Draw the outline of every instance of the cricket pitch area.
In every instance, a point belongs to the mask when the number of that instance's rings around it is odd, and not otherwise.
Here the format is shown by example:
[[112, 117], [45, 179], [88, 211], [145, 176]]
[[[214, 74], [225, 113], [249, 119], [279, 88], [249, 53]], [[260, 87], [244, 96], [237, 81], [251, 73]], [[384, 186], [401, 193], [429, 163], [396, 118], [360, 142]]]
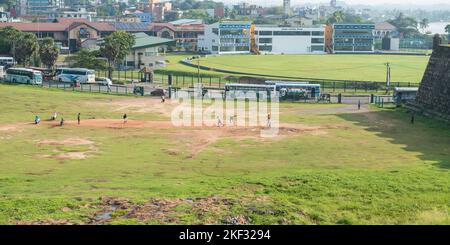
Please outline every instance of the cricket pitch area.
[[[264, 126], [216, 126], [213, 118], [209, 126], [191, 127], [175, 127], [171, 121], [171, 113], [177, 105], [169, 102], [163, 103], [158, 98], [119, 96], [70, 92], [22, 86], [0, 85], [0, 224], [450, 224], [450, 126], [443, 123], [420, 117], [411, 125], [408, 113], [401, 109], [380, 109], [365, 104], [359, 111], [356, 105], [279, 103], [279, 131], [275, 137], [265, 138], [259, 135]], [[64, 126], [59, 126], [59, 121], [48, 120], [54, 112], [66, 120]], [[43, 118], [39, 125], [33, 124], [35, 114]], [[81, 124], [77, 125], [76, 114], [81, 113]], [[128, 121], [124, 124], [122, 114], [128, 114]]]

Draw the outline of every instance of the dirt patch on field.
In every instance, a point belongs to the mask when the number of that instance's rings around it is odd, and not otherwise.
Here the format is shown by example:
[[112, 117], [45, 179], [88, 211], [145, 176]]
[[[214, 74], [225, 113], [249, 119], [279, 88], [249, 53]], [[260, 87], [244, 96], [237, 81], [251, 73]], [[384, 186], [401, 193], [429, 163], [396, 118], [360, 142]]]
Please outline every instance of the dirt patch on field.
[[[168, 154], [173, 156], [183, 154], [183, 151], [188, 151], [186, 158], [192, 158], [217, 141], [222, 138], [231, 138], [241, 140], [245, 139], [268, 140], [280, 140], [288, 137], [292, 137], [304, 134], [317, 135], [319, 136], [327, 134], [327, 130], [340, 128], [340, 126], [313, 126], [298, 124], [281, 124], [275, 137], [266, 139], [261, 137], [261, 131], [269, 129], [265, 127], [255, 126], [242, 127], [238, 126], [226, 126], [220, 127], [214, 126], [188, 127], [176, 127], [169, 121], [157, 121], [129, 120], [125, 123], [122, 119], [90, 119], [82, 121], [80, 126], [87, 127], [98, 127], [116, 129], [143, 128], [148, 128], [154, 130], [160, 130], [168, 138], [187, 147], [184, 148], [170, 149], [165, 150]], [[67, 121], [65, 125], [69, 126], [73, 125], [78, 126], [76, 121]], [[79, 155], [77, 156], [72, 154], [71, 156], [61, 156], [65, 157], [83, 158], [85, 156]], [[53, 144], [61, 144], [61, 142], [46, 142]], [[89, 142], [71, 142], [83, 144]]]
[[68, 221], [69, 220], [61, 219], [46, 219], [48, 220], [30, 221], [20, 221], [16, 222], [16, 225], [72, 225], [74, 224]]
[[17, 131], [18, 129], [18, 125], [4, 125], [0, 126], [0, 131]]
[[[52, 146], [57, 147], [53, 151], [54, 154], [48, 155], [50, 154], [43, 154], [39, 155], [40, 157], [57, 159], [60, 160], [81, 159], [85, 159], [93, 153], [97, 152], [98, 150], [97, 146], [95, 146], [93, 141], [87, 139], [77, 138], [70, 138], [63, 140], [42, 140], [37, 142], [37, 146], [40, 147], [48, 146]], [[61, 149], [57, 146], [85, 146], [86, 150], [80, 150], [79, 149], [71, 150]]]
[[88, 106], [97, 105], [111, 107], [113, 112], [128, 113], [154, 113], [169, 117], [174, 106], [170, 103], [161, 103], [161, 100], [158, 98], [132, 98], [130, 99], [112, 100], [93, 102], [95, 103], [89, 102]]
[[[186, 146], [185, 148], [168, 149], [164, 150], [170, 155], [187, 155], [186, 158], [192, 158], [214, 143], [223, 138], [230, 138], [240, 140], [251, 139], [265, 141], [281, 140], [287, 137], [293, 137], [305, 134], [317, 136], [322, 136], [327, 134], [327, 130], [341, 128], [343, 126], [330, 125], [318, 126], [314, 126], [299, 124], [288, 124], [284, 123], [278, 126], [275, 137], [263, 138], [260, 133], [270, 128], [258, 126], [240, 126], [224, 125], [223, 127], [211, 126], [174, 126], [171, 121], [128, 120], [127, 123], [120, 119], [87, 119], [81, 121], [80, 125], [75, 121], [65, 121], [64, 127], [91, 127], [106, 128], [118, 130], [131, 129], [142, 129], [147, 128], [163, 134], [167, 138]], [[50, 155], [41, 155], [41, 157], [63, 160], [68, 159], [85, 159], [99, 150], [92, 140], [77, 138], [70, 138], [62, 140], [42, 140], [37, 142], [37, 146], [55, 146], [55, 151]], [[7, 125], [1, 126], [5, 130], [19, 130], [23, 127], [35, 127], [36, 125], [22, 123], [15, 125]], [[87, 150], [61, 150], [62, 146], [87, 146]], [[59, 123], [54, 121], [42, 121], [40, 126], [59, 127]]]
[[354, 102], [356, 103], [352, 105], [346, 104], [341, 104], [337, 106], [330, 107], [326, 107], [324, 108], [319, 106], [315, 108], [305, 108], [299, 107], [283, 108], [281, 109], [281, 113], [293, 113], [301, 115], [301, 114], [316, 115], [336, 114], [340, 114], [345, 113], [345, 114], [352, 113], [363, 113], [370, 112], [371, 110], [367, 104], [362, 104], [360, 109], [358, 111], [357, 102]]
[[94, 144], [94, 142], [86, 139], [78, 138], [70, 138], [68, 139], [62, 140], [56, 141], [58, 140], [43, 140], [38, 142], [38, 146], [45, 145], [90, 145]]
[[110, 222], [116, 219], [122, 219], [127, 218], [136, 219], [143, 222], [155, 222], [163, 224], [170, 224], [179, 223], [183, 213], [188, 213], [195, 216], [205, 224], [249, 224], [249, 219], [243, 215], [232, 217], [222, 217], [226, 210], [230, 210], [233, 205], [239, 205], [238, 201], [231, 199], [214, 196], [205, 198], [188, 198], [164, 199], [152, 198], [143, 204], [134, 204], [127, 199], [107, 197], [102, 197], [100, 206], [98, 206], [101, 210], [95, 213], [90, 219], [89, 223], [94, 224], [101, 224]]

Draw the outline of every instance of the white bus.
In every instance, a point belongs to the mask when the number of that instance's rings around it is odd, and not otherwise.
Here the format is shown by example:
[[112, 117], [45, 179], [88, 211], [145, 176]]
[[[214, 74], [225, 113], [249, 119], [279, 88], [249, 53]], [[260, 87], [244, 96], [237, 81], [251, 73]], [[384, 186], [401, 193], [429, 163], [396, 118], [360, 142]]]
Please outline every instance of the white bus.
[[0, 57], [0, 66], [3, 66], [7, 68], [10, 67], [14, 66], [15, 63], [13, 57]]
[[78, 81], [81, 83], [95, 83], [95, 72], [92, 70], [81, 68], [59, 68], [61, 69], [57, 69], [56, 78], [57, 81], [62, 82], [73, 82]]
[[5, 81], [15, 83], [37, 84], [42, 84], [42, 74], [40, 71], [36, 71], [31, 69], [21, 68], [11, 68], [6, 71]]
[[3, 80], [5, 75], [5, 71], [4, 66], [0, 66], [0, 80]]

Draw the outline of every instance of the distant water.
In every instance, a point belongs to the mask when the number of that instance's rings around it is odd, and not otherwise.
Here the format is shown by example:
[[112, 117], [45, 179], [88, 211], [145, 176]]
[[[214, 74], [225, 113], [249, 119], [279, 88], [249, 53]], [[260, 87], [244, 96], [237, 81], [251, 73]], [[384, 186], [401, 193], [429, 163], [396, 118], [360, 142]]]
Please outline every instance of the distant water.
[[433, 22], [429, 23], [429, 27], [425, 30], [425, 32], [429, 31], [433, 34], [437, 33], [440, 34], [446, 34], [445, 29], [446, 26], [450, 24], [450, 21], [444, 21], [442, 22]]

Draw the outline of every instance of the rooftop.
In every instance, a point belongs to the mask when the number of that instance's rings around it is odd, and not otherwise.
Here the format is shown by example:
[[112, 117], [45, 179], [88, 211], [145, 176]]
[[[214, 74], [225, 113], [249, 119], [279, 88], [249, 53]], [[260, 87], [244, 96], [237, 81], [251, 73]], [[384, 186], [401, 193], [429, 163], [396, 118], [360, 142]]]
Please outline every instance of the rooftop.
[[396, 30], [397, 28], [393, 25], [387, 22], [383, 22], [375, 24], [375, 28], [378, 30]]
[[203, 24], [203, 20], [199, 19], [181, 19], [174, 21], [168, 23], [170, 23], [174, 25], [187, 25], [198, 24], [196, 25], [200, 24]]
[[150, 36], [142, 32], [138, 33], [133, 34], [135, 38], [136, 43], [135, 44], [132, 48], [134, 49], [143, 48], [153, 47], [165, 45], [174, 45], [176, 44], [176, 40], [169, 39], [156, 37], [154, 36]]

